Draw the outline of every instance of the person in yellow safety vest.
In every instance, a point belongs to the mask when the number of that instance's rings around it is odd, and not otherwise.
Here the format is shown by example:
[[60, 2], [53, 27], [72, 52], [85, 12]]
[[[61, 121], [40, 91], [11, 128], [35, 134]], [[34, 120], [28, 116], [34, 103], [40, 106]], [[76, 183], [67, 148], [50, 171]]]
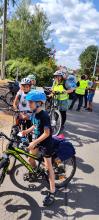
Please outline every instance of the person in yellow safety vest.
[[58, 102], [58, 106], [62, 117], [62, 121], [61, 130], [65, 129], [64, 128], [64, 127], [66, 120], [66, 112], [68, 109], [68, 102], [69, 96], [68, 94], [73, 92], [73, 90], [72, 89], [66, 90], [64, 80], [64, 73], [60, 70], [59, 70], [55, 72], [54, 75], [54, 82], [52, 88], [52, 92], [50, 96], [51, 96], [56, 92], [57, 94], [57, 92], [61, 94], [56, 95], [56, 98]]
[[70, 110], [72, 110], [74, 105], [77, 100], [79, 100], [78, 106], [76, 110], [76, 111], [80, 111], [81, 108], [83, 104], [83, 98], [85, 94], [85, 91], [88, 85], [88, 82], [86, 81], [86, 77], [87, 76], [83, 75], [82, 74], [81, 79], [78, 83], [77, 81], [77, 87], [75, 91], [75, 95], [71, 105], [69, 109]]

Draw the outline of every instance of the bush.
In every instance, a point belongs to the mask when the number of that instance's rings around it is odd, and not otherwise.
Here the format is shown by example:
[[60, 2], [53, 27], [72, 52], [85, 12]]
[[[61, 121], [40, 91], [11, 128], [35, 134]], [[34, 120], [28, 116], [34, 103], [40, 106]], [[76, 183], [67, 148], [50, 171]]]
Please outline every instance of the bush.
[[40, 86], [50, 86], [51, 84], [51, 83], [53, 76], [53, 72], [54, 72], [52, 68], [48, 66], [44, 63], [43, 64], [39, 64], [39, 65], [35, 67], [35, 70], [37, 78], [37, 85]]
[[6, 77], [8, 78], [15, 79], [17, 70], [18, 70], [18, 77], [19, 81], [20, 79], [28, 76], [28, 75], [33, 73], [35, 68], [34, 67], [32, 63], [28, 60], [28, 58], [21, 59], [21, 58], [19, 59], [6, 61]]
[[35, 72], [36, 73], [37, 81], [37, 85], [40, 86], [50, 86], [52, 83], [53, 74], [55, 71], [57, 67], [54, 63], [54, 62], [49, 65], [50, 64], [49, 61], [44, 61], [46, 62], [36, 65], [38, 66], [33, 66], [33, 64], [27, 59], [29, 58], [23, 58], [25, 59], [19, 58], [15, 60], [10, 60], [6, 61], [6, 77], [11, 79], [15, 79], [16, 78], [16, 74], [18, 70], [18, 78], [19, 82], [22, 78], [29, 76], [27, 75], [32, 74]]

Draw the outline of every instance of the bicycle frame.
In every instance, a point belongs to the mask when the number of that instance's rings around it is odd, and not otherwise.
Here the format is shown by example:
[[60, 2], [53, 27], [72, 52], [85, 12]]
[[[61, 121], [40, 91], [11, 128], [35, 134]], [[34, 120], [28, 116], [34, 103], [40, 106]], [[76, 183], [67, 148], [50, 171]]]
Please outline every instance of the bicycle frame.
[[4, 152], [5, 154], [14, 156], [19, 162], [20, 160], [20, 163], [26, 167], [29, 171], [29, 172], [34, 173], [36, 172], [30, 164], [24, 159], [22, 158], [24, 157], [20, 156], [20, 154], [23, 155], [30, 157], [33, 159], [38, 161], [39, 162], [38, 167], [40, 166], [42, 159], [43, 158], [39, 158], [36, 156], [27, 152], [16, 147], [15, 148], [11, 146], [12, 147], [10, 147]]

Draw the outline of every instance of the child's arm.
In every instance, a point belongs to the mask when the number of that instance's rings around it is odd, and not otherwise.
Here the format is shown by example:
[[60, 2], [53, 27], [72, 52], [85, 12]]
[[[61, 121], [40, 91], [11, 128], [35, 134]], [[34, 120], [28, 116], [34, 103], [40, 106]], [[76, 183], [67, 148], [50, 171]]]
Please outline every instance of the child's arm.
[[28, 148], [29, 150], [33, 150], [34, 147], [43, 141], [47, 138], [49, 137], [50, 133], [50, 129], [49, 128], [45, 128], [44, 131], [44, 133], [38, 138], [32, 142], [30, 144]]
[[25, 135], [32, 132], [35, 126], [34, 125], [29, 128], [25, 130], [24, 130], [21, 132], [24, 137]]
[[66, 94], [67, 92], [68, 94], [74, 92], [76, 90], [74, 89], [73, 89], [66, 90]]
[[18, 102], [19, 102], [19, 98], [16, 94], [16, 96], [13, 103], [13, 108], [17, 110]]

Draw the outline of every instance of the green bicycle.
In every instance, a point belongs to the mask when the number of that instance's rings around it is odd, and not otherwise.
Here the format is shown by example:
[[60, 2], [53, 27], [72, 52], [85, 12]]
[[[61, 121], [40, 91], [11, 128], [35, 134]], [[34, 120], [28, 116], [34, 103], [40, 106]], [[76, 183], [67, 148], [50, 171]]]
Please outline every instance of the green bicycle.
[[[29, 153], [26, 148], [28, 143], [24, 142], [23, 146], [21, 141], [17, 142], [15, 140], [8, 137], [3, 133], [1, 132], [0, 134], [0, 138], [4, 137], [4, 138], [8, 140], [9, 142], [5, 151], [2, 155], [0, 159], [0, 186], [3, 182], [5, 177], [9, 170], [10, 162], [10, 156], [12, 156], [19, 161], [22, 165], [26, 167], [30, 174], [28, 180], [29, 181], [33, 180], [33, 182], [37, 180], [42, 177], [42, 180], [46, 179], [48, 183], [49, 181], [49, 174], [46, 170], [44, 166], [44, 162], [43, 157], [44, 156], [43, 149], [42, 147], [39, 147], [39, 153], [36, 157], [35, 155]], [[55, 151], [53, 154], [52, 159], [55, 175], [56, 188], [66, 187], [67, 185], [73, 177], [75, 173], [76, 169], [76, 163], [75, 152], [73, 151], [72, 155], [67, 158], [69, 159], [59, 162], [59, 159], [57, 159], [57, 154]], [[31, 157], [37, 161], [37, 165], [36, 169], [33, 169], [31, 165], [21, 156]], [[15, 164], [14, 162], [13, 166], [10, 171], [9, 174], [13, 175], [14, 166], [15, 168]], [[17, 146], [20, 145], [21, 147]], [[28, 179], [23, 179], [26, 180]]]

